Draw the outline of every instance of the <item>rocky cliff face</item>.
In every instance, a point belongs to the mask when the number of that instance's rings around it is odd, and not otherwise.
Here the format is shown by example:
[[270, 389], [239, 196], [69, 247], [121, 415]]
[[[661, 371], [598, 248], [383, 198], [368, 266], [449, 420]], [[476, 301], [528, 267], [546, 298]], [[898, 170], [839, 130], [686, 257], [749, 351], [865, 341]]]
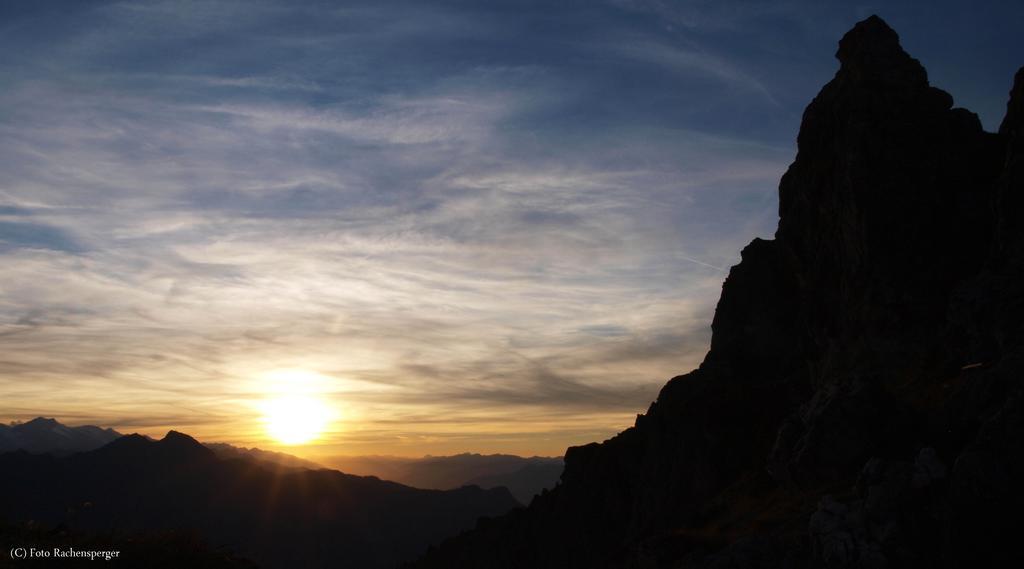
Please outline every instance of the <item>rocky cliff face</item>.
[[806, 109], [798, 140], [798, 156], [780, 183], [780, 224], [774, 241], [752, 241], [726, 280], [714, 319], [712, 347], [700, 368], [670, 381], [636, 425], [604, 443], [569, 449], [560, 486], [536, 498], [528, 508], [488, 521], [432, 551], [415, 568], [786, 567], [981, 567], [1020, 564], [1024, 555], [1012, 538], [1020, 530], [1024, 473], [1024, 149], [1024, 71], [1017, 74], [1005, 121], [997, 134], [984, 132], [975, 114], [952, 107], [952, 97], [929, 85], [924, 68], [901, 49], [896, 32], [873, 16], [855, 26], [839, 43], [840, 70]]

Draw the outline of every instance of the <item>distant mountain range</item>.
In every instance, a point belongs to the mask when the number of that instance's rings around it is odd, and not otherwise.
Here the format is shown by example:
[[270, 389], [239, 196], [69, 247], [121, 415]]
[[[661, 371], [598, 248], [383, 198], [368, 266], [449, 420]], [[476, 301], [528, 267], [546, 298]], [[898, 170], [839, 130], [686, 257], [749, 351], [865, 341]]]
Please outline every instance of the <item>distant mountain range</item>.
[[[420, 458], [377, 456], [334, 457], [325, 461], [331, 467], [349, 474], [377, 477], [417, 488], [447, 490], [475, 484], [485, 489], [506, 487], [519, 502], [525, 505], [536, 495], [555, 486], [562, 472], [563, 460], [559, 457], [524, 457], [503, 454], [487, 455], [466, 453], [452, 456], [427, 456]], [[39, 417], [23, 423], [0, 424], [0, 453], [21, 449], [34, 454], [49, 454], [61, 456], [94, 450], [122, 436], [117, 430], [92, 426], [69, 427], [52, 418]], [[223, 459], [241, 459], [269, 465], [320, 470], [329, 466], [286, 453], [219, 443], [201, 443]]]
[[563, 469], [562, 457], [523, 457], [503, 454], [485, 455], [467, 453], [451, 456], [426, 456], [422, 458], [412, 458], [381, 456], [334, 457], [325, 461], [338, 469], [352, 474], [371, 475], [420, 488], [447, 490], [467, 485], [477, 485], [483, 488], [507, 487], [522, 504], [528, 504], [534, 496], [546, 489], [553, 488], [558, 481]]
[[[423, 489], [448, 490], [475, 484], [485, 489], [506, 487], [519, 502], [525, 505], [536, 495], [555, 486], [563, 470], [563, 460], [559, 457], [524, 457], [503, 454], [487, 455], [465, 453], [451, 456], [427, 456], [420, 458], [381, 456], [338, 456], [326, 460], [330, 467], [349, 474], [376, 477]], [[0, 453], [21, 449], [34, 454], [66, 455], [94, 450], [122, 436], [117, 430], [92, 426], [69, 427], [52, 418], [39, 417], [23, 423], [0, 424]], [[221, 458], [249, 460], [268, 466], [314, 469], [329, 468], [325, 465], [285, 453], [237, 446], [226, 443], [207, 443], [203, 444]]]
[[51, 418], [39, 417], [24, 423], [0, 424], [0, 453], [20, 449], [33, 453], [47, 453], [57, 455], [63, 455], [94, 450], [122, 436], [118, 431], [92, 426], [68, 427]]
[[[208, 541], [249, 558], [266, 567], [353, 567], [368, 569], [391, 567], [426, 551], [427, 547], [473, 526], [478, 518], [502, 514], [520, 505], [505, 488], [486, 490], [473, 486], [447, 491], [417, 489], [372, 477], [354, 476], [331, 470], [306, 468], [297, 463], [283, 469], [280, 462], [253, 458], [259, 456], [281, 459], [278, 453], [219, 447], [221, 455], [186, 435], [172, 431], [159, 442], [137, 434], [121, 436], [99, 449], [61, 457], [22, 450], [0, 454], [0, 513], [8, 523], [34, 522], [102, 535], [179, 530], [194, 531]], [[237, 451], [242, 457], [222, 458]]]

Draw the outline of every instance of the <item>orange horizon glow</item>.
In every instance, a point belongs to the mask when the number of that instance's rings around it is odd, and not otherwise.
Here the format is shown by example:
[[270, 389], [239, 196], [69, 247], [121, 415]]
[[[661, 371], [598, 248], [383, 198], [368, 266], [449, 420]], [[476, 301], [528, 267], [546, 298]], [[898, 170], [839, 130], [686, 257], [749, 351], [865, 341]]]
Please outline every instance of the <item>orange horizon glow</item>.
[[511, 406], [481, 401], [469, 406], [463, 400], [438, 398], [426, 402], [398, 385], [363, 379], [371, 374], [328, 372], [326, 363], [311, 358], [289, 361], [282, 359], [277, 361], [227, 365], [217, 390], [188, 392], [172, 397], [153, 396], [153, 392], [121, 393], [91, 391], [91, 396], [104, 405], [82, 407], [83, 396], [72, 401], [68, 392], [52, 394], [45, 408], [37, 408], [26, 399], [0, 421], [26, 421], [39, 416], [52, 417], [69, 426], [93, 425], [116, 430], [123, 434], [139, 433], [160, 440], [170, 429], [185, 433], [204, 443], [219, 443], [286, 453], [330, 466], [335, 458], [377, 456], [414, 458], [472, 453], [484, 455], [563, 456], [568, 447], [602, 441], [632, 425], [637, 411], [601, 410], [570, 406], [555, 414], [546, 404]]
[[[483, 432], [464, 432], [465, 425], [432, 425], [443, 432], [418, 435], [411, 429], [379, 438], [372, 427], [357, 424], [341, 426], [349, 417], [333, 419], [320, 434], [305, 442], [285, 443], [271, 435], [263, 415], [254, 413], [235, 424], [209, 424], [170, 422], [165, 426], [133, 427], [97, 419], [75, 419], [47, 414], [68, 426], [94, 425], [114, 429], [125, 435], [136, 433], [160, 440], [171, 430], [185, 433], [203, 443], [226, 443], [239, 447], [281, 452], [333, 467], [336, 461], [371, 456], [414, 459], [428, 456], [448, 456], [468, 453], [485, 455], [500, 454], [553, 457], [563, 456], [567, 448], [605, 440], [630, 425], [625, 417], [604, 417], [607, 427], [600, 429], [586, 429], [587, 418], [581, 418], [568, 424], [530, 424], [531, 432], [510, 436], [504, 433], [513, 432], [517, 426], [514, 421], [506, 419]], [[2, 418], [4, 422], [30, 420], [43, 414], [27, 414]], [[619, 425], [609, 421], [615, 419], [624, 420]], [[568, 432], [567, 427], [579, 427]], [[370, 431], [364, 436], [360, 431]]]

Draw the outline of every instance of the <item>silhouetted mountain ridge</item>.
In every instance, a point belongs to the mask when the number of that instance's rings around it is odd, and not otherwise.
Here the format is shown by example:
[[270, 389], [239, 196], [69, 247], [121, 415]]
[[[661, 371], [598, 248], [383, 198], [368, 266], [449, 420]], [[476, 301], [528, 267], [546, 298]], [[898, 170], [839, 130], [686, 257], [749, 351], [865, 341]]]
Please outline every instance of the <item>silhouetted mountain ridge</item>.
[[780, 182], [780, 221], [775, 240], [754, 239], [726, 279], [712, 325], [712, 345], [700, 368], [670, 380], [637, 424], [607, 441], [568, 449], [560, 484], [530, 504], [447, 542], [412, 566], [418, 568], [554, 569], [724, 567], [1004, 567], [1024, 564], [1015, 536], [1024, 502], [1024, 267], [1024, 70], [1017, 75], [1006, 117], [998, 134], [984, 132], [975, 114], [953, 107], [952, 96], [929, 85], [924, 68], [901, 49], [896, 32], [874, 15], [856, 25], [839, 43], [840, 69], [806, 109], [798, 138], [798, 155]]
[[258, 461], [263, 463], [280, 467], [315, 469], [325, 468], [323, 465], [285, 453], [254, 448], [240, 447], [225, 443], [213, 443], [203, 442], [204, 446], [212, 450], [222, 459], [229, 459], [233, 458]]
[[322, 567], [340, 564], [363, 568], [391, 567], [424, 551], [429, 545], [472, 525], [481, 516], [495, 516], [519, 505], [507, 490], [466, 487], [451, 491], [420, 490], [370, 477], [360, 477], [326, 469], [270, 468], [265, 463], [246, 459], [224, 459], [188, 435], [171, 431], [158, 442], [136, 434], [124, 436], [97, 450], [63, 457], [15, 452], [0, 455], [0, 513], [10, 522], [29, 520], [96, 534], [173, 531], [191, 531], [269, 567]]

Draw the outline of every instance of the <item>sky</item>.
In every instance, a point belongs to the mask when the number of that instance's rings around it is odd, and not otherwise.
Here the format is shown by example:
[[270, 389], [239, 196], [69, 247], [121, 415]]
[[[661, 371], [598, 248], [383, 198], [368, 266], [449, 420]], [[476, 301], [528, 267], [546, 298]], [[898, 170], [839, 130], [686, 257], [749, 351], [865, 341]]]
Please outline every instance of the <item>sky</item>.
[[630, 0], [586, 1], [295, 2], [258, 0], [12, 2], [0, 7], [0, 422], [51, 416], [69, 424], [94, 424], [157, 436], [173, 428], [206, 440], [282, 449], [262, 420], [266, 403], [289, 393], [315, 398], [331, 412], [327, 430], [316, 441], [290, 450], [304, 456], [383, 454], [410, 456], [467, 452], [560, 455], [567, 446], [602, 440], [633, 423], [668, 379], [696, 367], [708, 348], [711, 316], [724, 278], [745, 244], [776, 229], [778, 179], [792, 160], [802, 110], [836, 70], [836, 42], [854, 23], [876, 12], [899, 32], [905, 49], [924, 63], [932, 80], [994, 130], [1002, 117], [1013, 74], [1024, 61], [1024, 4], [1017, 2], [758, 2]]

